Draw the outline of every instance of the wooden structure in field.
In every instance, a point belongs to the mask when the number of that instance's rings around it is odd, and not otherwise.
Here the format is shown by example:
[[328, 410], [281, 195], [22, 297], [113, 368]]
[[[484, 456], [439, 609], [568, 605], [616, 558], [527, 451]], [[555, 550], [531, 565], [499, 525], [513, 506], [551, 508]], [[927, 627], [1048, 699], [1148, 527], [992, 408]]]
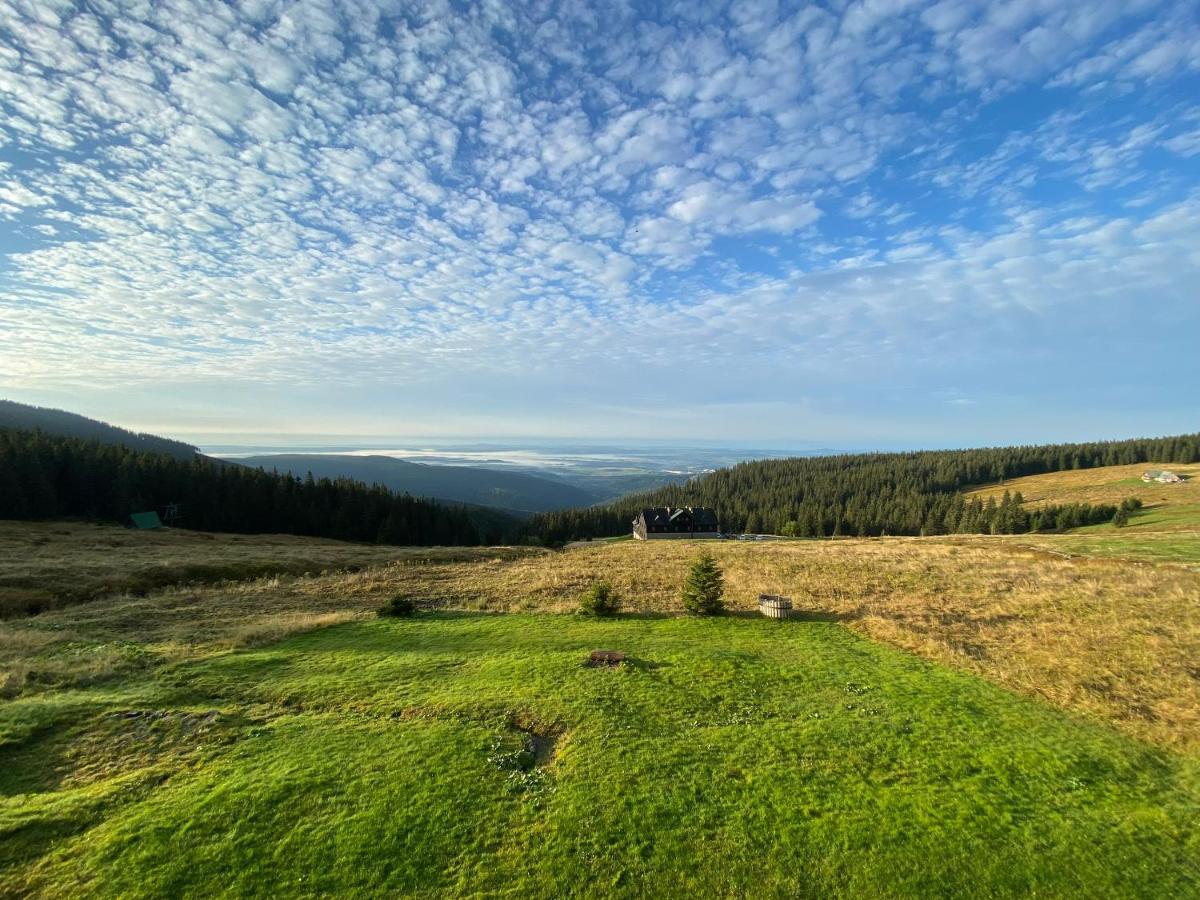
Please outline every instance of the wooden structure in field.
[[793, 605], [790, 598], [776, 595], [763, 594], [759, 595], [759, 609], [761, 614], [767, 617], [779, 619], [788, 618], [792, 615]]
[[720, 537], [719, 522], [714, 509], [704, 507], [662, 507], [660, 508], [643, 508], [632, 522], [633, 538], [640, 540], [671, 539], [715, 539]]
[[625, 656], [624, 652], [612, 650], [594, 650], [590, 653], [587, 665], [591, 667], [619, 667], [625, 660]]

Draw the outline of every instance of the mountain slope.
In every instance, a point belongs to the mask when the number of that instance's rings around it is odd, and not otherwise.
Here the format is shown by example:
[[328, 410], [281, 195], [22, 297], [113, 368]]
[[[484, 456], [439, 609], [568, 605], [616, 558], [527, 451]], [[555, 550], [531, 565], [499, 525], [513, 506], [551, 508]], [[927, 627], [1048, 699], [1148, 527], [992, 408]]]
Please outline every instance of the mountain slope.
[[135, 451], [165, 454], [180, 459], [193, 459], [198, 453], [198, 449], [186, 443], [150, 434], [135, 432], [63, 410], [39, 407], [0, 399], [0, 428], [37, 431], [50, 435], [100, 441], [105, 444], [121, 445]]
[[[1031, 508], [1064, 503], [1119, 503], [1130, 497], [1137, 498], [1144, 505], [1132, 514], [1129, 526], [1136, 531], [1195, 532], [1200, 526], [1200, 463], [1161, 462], [1152, 460], [1143, 463], [1056, 472], [1010, 479], [1001, 484], [989, 484], [964, 492], [967, 497], [980, 497], [985, 503], [990, 496], [999, 502], [1004, 491], [1020, 492], [1027, 506]], [[1144, 483], [1141, 475], [1148, 469], [1169, 469], [1185, 479], [1181, 484]]]
[[471, 467], [429, 465], [383, 456], [304, 454], [281, 454], [241, 458], [236, 461], [244, 465], [293, 474], [302, 477], [311, 472], [315, 478], [349, 478], [417, 496], [480, 505], [525, 512], [536, 512], [590, 505], [598, 499], [593, 493], [562, 481], [523, 473]]
[[0, 429], [0, 519], [83, 518], [124, 523], [132, 513], [178, 504], [182, 514], [177, 524], [193, 530], [247, 533], [283, 533], [394, 545], [469, 545], [500, 542], [517, 521], [498, 510], [484, 510], [480, 516], [466, 506], [441, 504], [348, 479], [308, 481], [243, 466], [225, 464], [202, 456], [187, 460], [77, 438], [56, 436], [37, 431]]
[[706, 506], [716, 508], [723, 530], [788, 534], [802, 537], [904, 535], [951, 533], [1019, 533], [1029, 530], [1057, 530], [1093, 524], [1116, 511], [1107, 502], [1097, 505], [1077, 500], [1059, 505], [1047, 504], [1027, 511], [1015, 501], [1009, 508], [989, 504], [979, 494], [965, 496], [960, 492], [986, 483], [1048, 473], [1155, 462], [1173, 465], [1200, 462], [1200, 434], [1106, 442], [895, 453], [879, 453], [767, 460], [744, 463], [679, 484], [586, 509], [548, 512], [530, 523], [532, 534], [553, 541], [627, 533], [631, 517], [643, 506]]

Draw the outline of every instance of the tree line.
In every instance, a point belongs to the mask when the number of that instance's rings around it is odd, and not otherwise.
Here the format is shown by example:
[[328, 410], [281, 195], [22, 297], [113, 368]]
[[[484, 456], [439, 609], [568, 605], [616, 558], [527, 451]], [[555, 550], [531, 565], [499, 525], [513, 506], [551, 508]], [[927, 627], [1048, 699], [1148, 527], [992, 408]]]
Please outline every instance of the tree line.
[[347, 479], [301, 478], [216, 461], [202, 456], [184, 460], [167, 454], [141, 452], [122, 445], [24, 430], [0, 429], [0, 518], [33, 519], [72, 517], [127, 522], [130, 514], [178, 504], [182, 514], [178, 525], [197, 530], [242, 533], [282, 533], [398, 545], [474, 545], [509, 540], [514, 523], [495, 511], [444, 505]]
[[547, 543], [624, 534], [640, 508], [660, 506], [705, 506], [715, 508], [724, 531], [785, 534], [806, 537], [1003, 533], [1059, 530], [1112, 520], [1119, 508], [1110, 505], [1066, 504], [1027, 510], [1019, 493], [997, 501], [964, 497], [962, 489], [1047, 472], [1149, 462], [1200, 462], [1200, 433], [1173, 437], [1104, 442], [918, 452], [853, 454], [747, 462], [693, 479], [688, 482], [630, 496], [603, 505], [538, 514], [525, 525], [528, 536]]

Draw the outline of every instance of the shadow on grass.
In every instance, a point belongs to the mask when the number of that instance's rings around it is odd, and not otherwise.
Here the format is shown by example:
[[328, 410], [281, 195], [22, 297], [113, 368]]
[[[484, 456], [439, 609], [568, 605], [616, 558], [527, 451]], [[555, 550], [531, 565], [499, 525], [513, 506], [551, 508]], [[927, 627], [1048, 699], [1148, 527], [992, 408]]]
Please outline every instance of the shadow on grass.
[[648, 672], [672, 667], [673, 663], [647, 660], [642, 658], [627, 656], [623, 662], [624, 666], [643, 672]]
[[859, 617], [855, 613], [840, 613], [823, 610], [793, 610], [786, 619], [773, 619], [762, 615], [758, 610], [732, 610], [725, 614], [725, 618], [735, 618], [745, 620], [762, 620], [779, 622], [781, 625], [787, 622], [812, 622], [833, 623], [849, 621]]

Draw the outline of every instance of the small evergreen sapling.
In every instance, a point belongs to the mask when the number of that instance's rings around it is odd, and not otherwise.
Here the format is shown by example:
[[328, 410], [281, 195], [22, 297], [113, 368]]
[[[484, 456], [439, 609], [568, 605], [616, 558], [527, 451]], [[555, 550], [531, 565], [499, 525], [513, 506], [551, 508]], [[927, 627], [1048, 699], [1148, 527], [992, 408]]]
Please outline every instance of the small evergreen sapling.
[[683, 606], [688, 612], [698, 615], [716, 615], [724, 610], [723, 595], [723, 574], [713, 557], [706, 552], [702, 554], [693, 562], [683, 588], [682, 595]]
[[603, 580], [593, 584], [589, 590], [580, 598], [579, 609], [580, 614], [602, 617], [613, 616], [620, 610], [620, 597], [614, 590], [609, 582]]

